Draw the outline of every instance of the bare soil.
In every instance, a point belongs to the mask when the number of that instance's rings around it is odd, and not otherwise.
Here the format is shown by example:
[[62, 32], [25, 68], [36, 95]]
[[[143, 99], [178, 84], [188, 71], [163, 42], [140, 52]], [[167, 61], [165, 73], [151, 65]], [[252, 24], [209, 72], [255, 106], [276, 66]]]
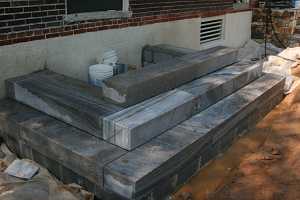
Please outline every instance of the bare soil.
[[[251, 131], [245, 136], [238, 139], [229, 150], [206, 166], [174, 195], [174, 200], [296, 200], [300, 199], [300, 86], [299, 86], [289, 95], [271, 112]], [[293, 74], [300, 77], [300, 69], [293, 70]]]

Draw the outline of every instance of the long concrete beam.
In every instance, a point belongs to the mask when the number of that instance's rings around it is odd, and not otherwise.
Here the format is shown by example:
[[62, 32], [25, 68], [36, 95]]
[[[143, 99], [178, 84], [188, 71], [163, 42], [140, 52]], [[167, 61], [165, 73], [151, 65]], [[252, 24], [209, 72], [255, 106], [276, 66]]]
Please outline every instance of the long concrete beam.
[[175, 58], [137, 70], [131, 71], [127, 73], [115, 76], [104, 81], [103, 88], [103, 94], [107, 99], [115, 104], [127, 107], [141, 102], [155, 96], [173, 89], [193, 80], [210, 73], [216, 71], [237, 61], [237, 51], [236, 49], [221, 47], [216, 47], [214, 48], [198, 52]]
[[131, 150], [145, 143], [181, 122], [189, 118], [194, 114], [203, 110], [210, 106], [261, 76], [262, 74], [262, 67], [260, 63], [238, 63], [228, 67], [227, 67], [216, 72], [193, 81], [178, 88], [162, 94], [138, 104], [125, 109], [108, 116], [103, 119], [103, 138], [108, 141], [121, 147], [128, 150]]
[[118, 111], [122, 110], [122, 108], [109, 103], [103, 100], [101, 90], [82, 81], [71, 78], [48, 70], [42, 71], [19, 77], [10, 79], [6, 81], [7, 91], [9, 97], [34, 108], [49, 115], [87, 132], [97, 137], [101, 138], [103, 137], [102, 128], [102, 118]]

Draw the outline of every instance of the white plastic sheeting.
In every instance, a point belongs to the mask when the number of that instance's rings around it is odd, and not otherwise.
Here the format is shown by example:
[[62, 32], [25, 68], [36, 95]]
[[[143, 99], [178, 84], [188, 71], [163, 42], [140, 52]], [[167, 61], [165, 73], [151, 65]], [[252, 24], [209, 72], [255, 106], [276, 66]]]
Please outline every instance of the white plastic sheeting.
[[264, 57], [265, 52], [264, 48], [264, 44], [260, 44], [252, 40], [248, 41], [239, 51], [239, 60], [261, 60], [263, 63], [263, 71], [266, 73], [271, 73], [281, 75], [286, 77], [285, 92], [286, 94], [290, 93], [297, 83], [295, 82], [295, 78], [292, 74], [292, 68], [297, 67], [300, 63], [300, 47], [291, 48], [283, 49], [277, 47], [269, 43], [267, 45], [267, 55], [269, 55], [266, 60]]

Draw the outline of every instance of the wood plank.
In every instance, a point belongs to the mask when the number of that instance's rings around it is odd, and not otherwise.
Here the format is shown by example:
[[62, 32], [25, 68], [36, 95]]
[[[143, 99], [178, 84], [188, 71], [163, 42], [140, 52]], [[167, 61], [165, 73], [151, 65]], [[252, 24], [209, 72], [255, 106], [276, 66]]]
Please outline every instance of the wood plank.
[[[183, 169], [188, 167], [187, 163], [194, 162], [193, 166], [202, 166], [202, 156], [208, 156], [205, 154], [211, 154], [206, 160], [212, 159], [211, 155], [216, 155], [213, 151], [213, 138], [217, 132], [225, 132], [229, 130], [235, 130], [239, 123], [253, 112], [258, 110], [264, 100], [273, 95], [282, 97], [284, 82], [284, 78], [274, 75], [269, 74], [262, 77], [222, 100], [202, 112], [152, 140], [144, 145], [126, 154], [120, 158], [107, 165], [104, 172], [104, 187], [111, 190], [128, 199], [140, 199], [154, 189], [156, 185], [161, 185], [160, 181], [167, 179], [179, 170]], [[222, 130], [224, 125], [228, 128]]]
[[104, 118], [103, 127], [104, 139], [125, 149], [131, 150], [145, 143], [151, 139], [161, 134], [165, 131], [175, 126], [181, 122], [189, 118], [194, 114], [203, 110], [210, 106], [261, 76], [262, 72], [262, 67], [260, 63], [238, 63], [186, 84], [179, 88], [162, 94], [138, 104], [108, 116]]
[[96, 88], [81, 81], [74, 79], [46, 70], [28, 75], [7, 80], [8, 95], [16, 100], [32, 107], [38, 110], [65, 122], [82, 130], [86, 131], [95, 136], [101, 138], [103, 137], [102, 130], [102, 118], [108, 115], [123, 109], [119, 107], [106, 102], [102, 98], [101, 89]]
[[217, 50], [204, 54], [200, 52], [179, 57], [146, 67], [139, 70], [136, 70], [110, 78], [104, 81], [103, 90], [103, 94], [106, 98], [108, 100], [118, 105], [126, 106], [127, 107], [138, 103], [167, 91], [174, 89], [188, 82], [229, 65], [237, 61], [237, 50], [232, 48], [218, 47]]

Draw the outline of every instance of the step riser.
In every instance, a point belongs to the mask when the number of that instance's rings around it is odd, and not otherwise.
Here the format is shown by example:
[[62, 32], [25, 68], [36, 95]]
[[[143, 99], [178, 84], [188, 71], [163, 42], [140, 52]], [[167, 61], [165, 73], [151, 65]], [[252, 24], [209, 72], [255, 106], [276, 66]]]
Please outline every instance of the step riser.
[[154, 137], [160, 134], [169, 128], [174, 126], [190, 117], [195, 109], [195, 102], [192, 95], [183, 91], [175, 90], [154, 98], [142, 105], [138, 105], [131, 109], [127, 109], [115, 115], [104, 118], [104, 139], [125, 149], [131, 150], [145, 143]]
[[11, 148], [22, 157], [32, 159], [46, 167], [58, 178], [67, 183], [75, 182], [85, 187], [92, 192], [103, 191], [103, 167], [108, 163], [126, 153], [124, 150], [70, 126], [33, 109], [10, 100], [5, 100], [0, 102], [0, 131], [2, 136], [10, 148]]
[[[25, 76], [12, 79], [6, 81], [6, 85], [9, 97], [23, 103], [49, 115], [54, 117], [82, 130], [86, 131], [95, 136], [101, 138], [103, 137], [102, 126], [102, 119], [106, 116], [121, 110], [121, 108], [103, 101], [101, 98], [101, 90], [80, 81], [74, 80], [68, 77], [63, 77], [63, 81], [58, 81], [56, 77], [62, 76], [51, 72], [49, 76], [45, 71]], [[57, 76], [52, 76], [53, 73]], [[68, 86], [68, 84], [73, 86]]]
[[[154, 200], [160, 200], [166, 198], [170, 194], [174, 193], [177, 189], [187, 182], [190, 178], [196, 174], [210, 161], [217, 157], [217, 155], [223, 153], [230, 147], [234, 140], [238, 137], [240, 133], [249, 130], [254, 127], [254, 125], [276, 106], [283, 99], [283, 95], [279, 96], [275, 99], [264, 104], [261, 104], [261, 107], [254, 111], [246, 118], [240, 121], [238, 126], [226, 132], [226, 137], [222, 138], [219, 142], [212, 146], [207, 146], [197, 152], [193, 152], [192, 156], [182, 164], [176, 170], [169, 174], [164, 178], [152, 185], [148, 188], [136, 194], [137, 197], [131, 199], [137, 199], [150, 198], [150, 197]], [[265, 109], [264, 106], [268, 106], [268, 110]], [[250, 123], [253, 126], [249, 126]], [[261, 111], [263, 108], [264, 112]], [[269, 105], [272, 104], [272, 107]]]
[[256, 64], [237, 64], [214, 73], [205, 77], [199, 79], [170, 92], [163, 94], [114, 114], [105, 118], [103, 122], [104, 130], [103, 128], [104, 139], [125, 149], [131, 150], [143, 144], [167, 130], [175, 126], [181, 122], [189, 118], [194, 114], [203, 110], [210, 106], [261, 76], [262, 74], [262, 66], [257, 62]]
[[[196, 109], [194, 113], [199, 113], [220, 100], [229, 95], [253, 81], [262, 76], [262, 68], [261, 63], [252, 64], [248, 65], [248, 63], [239, 63], [234, 65], [223, 70], [218, 71], [207, 76], [202, 79], [199, 79], [190, 83], [179, 88], [178, 89], [189, 93], [193, 95], [195, 99], [196, 103]], [[243, 73], [236, 71], [236, 69], [244, 65], [247, 66], [251, 66], [246, 72], [244, 68]], [[213, 88], [208, 90], [207, 88]]]
[[215, 52], [211, 52], [204, 56], [201, 52], [176, 58], [138, 70], [128, 72], [128, 73], [113, 77], [104, 81], [103, 89], [103, 93], [106, 98], [116, 104], [127, 107], [134, 105], [155, 96], [173, 89], [193, 80], [229, 65], [237, 61], [237, 51], [234, 49], [223, 48]]
[[[180, 168], [184, 168], [184, 165], [194, 158], [201, 149], [208, 149], [207, 152], [215, 151], [216, 145], [220, 150], [222, 146], [231, 145], [225, 143], [233, 137], [223, 133], [232, 130], [237, 130], [243, 119], [250, 119], [256, 121], [256, 117], [248, 117], [251, 113], [258, 114], [263, 107], [270, 108], [268, 105], [272, 105], [273, 99], [277, 104], [278, 100], [282, 98], [284, 82], [284, 78], [274, 78], [268, 75], [261, 78], [242, 89], [236, 93], [228, 97], [211, 107], [181, 124], [161, 135], [139, 148], [126, 154], [122, 157], [105, 167], [104, 176], [104, 187], [113, 191], [129, 199], [141, 199], [144, 193], [150, 194], [146, 191], [152, 191], [154, 185], [163, 185], [158, 182], [163, 180]], [[214, 157], [206, 154], [202, 159], [206, 162]], [[226, 138], [225, 142], [218, 142]], [[197, 164], [203, 162], [198, 160]], [[246, 124], [241, 127], [247, 127]]]

